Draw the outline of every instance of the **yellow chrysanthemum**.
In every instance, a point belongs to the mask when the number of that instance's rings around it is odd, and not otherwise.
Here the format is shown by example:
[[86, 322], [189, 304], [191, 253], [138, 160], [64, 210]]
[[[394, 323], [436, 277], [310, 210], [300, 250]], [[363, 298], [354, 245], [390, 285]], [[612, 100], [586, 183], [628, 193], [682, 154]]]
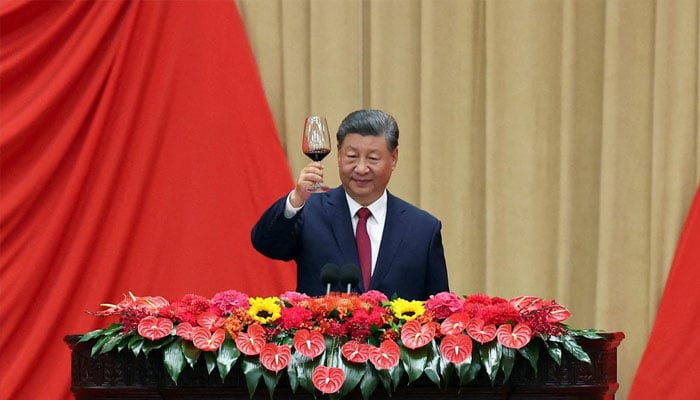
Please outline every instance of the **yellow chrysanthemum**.
[[424, 302], [416, 300], [408, 301], [404, 299], [399, 298], [391, 301], [391, 308], [395, 316], [400, 319], [405, 321], [409, 321], [415, 319], [424, 314], [425, 310], [424, 306]]
[[262, 324], [274, 321], [281, 317], [281, 309], [279, 297], [267, 297], [263, 298], [259, 297], [250, 297], [249, 300], [250, 305], [249, 314], [253, 319]]

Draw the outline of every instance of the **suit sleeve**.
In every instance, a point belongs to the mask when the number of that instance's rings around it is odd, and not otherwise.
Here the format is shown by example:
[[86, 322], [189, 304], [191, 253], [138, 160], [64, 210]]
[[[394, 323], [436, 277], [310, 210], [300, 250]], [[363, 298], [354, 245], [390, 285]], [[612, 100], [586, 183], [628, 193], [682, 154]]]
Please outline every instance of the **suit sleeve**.
[[430, 250], [428, 272], [425, 285], [427, 294], [429, 295], [449, 291], [448, 277], [446, 263], [442, 241], [441, 230], [441, 222], [437, 221], [433, 232]]
[[266, 256], [275, 259], [287, 261], [294, 259], [298, 251], [296, 225], [302, 210], [300, 210], [293, 218], [287, 218], [283, 215], [287, 196], [284, 196], [276, 202], [264, 212], [253, 228], [251, 234], [251, 239], [253, 246], [257, 251]]

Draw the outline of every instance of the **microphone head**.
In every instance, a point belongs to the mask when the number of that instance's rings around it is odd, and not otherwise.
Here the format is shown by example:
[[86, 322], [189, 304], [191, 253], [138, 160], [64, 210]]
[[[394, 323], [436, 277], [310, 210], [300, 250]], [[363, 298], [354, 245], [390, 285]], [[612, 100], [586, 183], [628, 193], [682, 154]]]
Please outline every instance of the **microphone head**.
[[343, 266], [340, 270], [340, 277], [341, 285], [345, 285], [358, 286], [361, 277], [361, 273], [360, 268], [356, 265], [352, 264], [348, 264]]
[[320, 275], [321, 281], [324, 285], [330, 284], [334, 284], [338, 281], [340, 272], [337, 264], [331, 263], [326, 263], [321, 269]]

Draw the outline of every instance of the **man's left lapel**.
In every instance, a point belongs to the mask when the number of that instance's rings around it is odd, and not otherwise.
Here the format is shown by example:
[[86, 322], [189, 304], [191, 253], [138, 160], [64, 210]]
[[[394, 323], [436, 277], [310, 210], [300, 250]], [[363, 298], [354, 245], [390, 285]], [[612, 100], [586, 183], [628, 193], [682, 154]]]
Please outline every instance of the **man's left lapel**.
[[379, 282], [382, 282], [388, 273], [397, 254], [404, 236], [407, 230], [405, 224], [405, 214], [406, 210], [398, 200], [392, 195], [388, 193], [387, 206], [387, 211], [385, 224], [375, 269], [370, 282], [370, 289], [377, 287]]

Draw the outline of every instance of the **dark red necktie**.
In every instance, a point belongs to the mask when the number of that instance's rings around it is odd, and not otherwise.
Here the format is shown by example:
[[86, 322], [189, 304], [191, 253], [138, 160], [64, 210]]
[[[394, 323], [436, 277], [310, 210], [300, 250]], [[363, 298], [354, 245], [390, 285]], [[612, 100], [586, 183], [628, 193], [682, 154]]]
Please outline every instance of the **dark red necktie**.
[[356, 213], [359, 219], [356, 229], [356, 243], [358, 251], [361, 270], [365, 292], [369, 289], [371, 273], [372, 254], [371, 249], [371, 244], [367, 230], [366, 223], [367, 225], [367, 219], [371, 214], [370, 210], [364, 207], [359, 209]]

